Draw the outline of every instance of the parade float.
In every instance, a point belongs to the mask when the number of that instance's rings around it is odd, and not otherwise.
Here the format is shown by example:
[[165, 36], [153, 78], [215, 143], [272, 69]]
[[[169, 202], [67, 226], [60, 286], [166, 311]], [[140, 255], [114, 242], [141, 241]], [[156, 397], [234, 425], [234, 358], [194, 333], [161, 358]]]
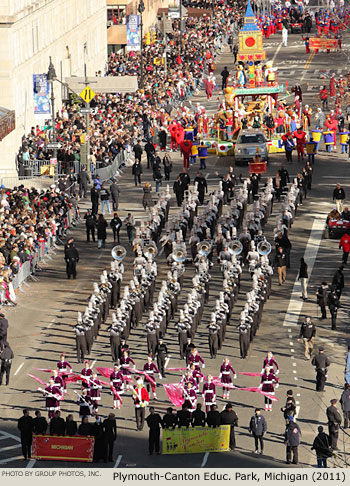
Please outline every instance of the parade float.
[[264, 125], [264, 114], [269, 113], [275, 118], [277, 114], [277, 105], [278, 95], [286, 89], [279, 83], [277, 69], [273, 67], [273, 61], [266, 61], [266, 53], [263, 47], [263, 35], [253, 11], [249, 0], [244, 20], [244, 24], [239, 33], [239, 48], [237, 56], [235, 79], [229, 78], [224, 93], [224, 99], [220, 106], [214, 119], [215, 135], [205, 141], [209, 152], [215, 151], [217, 155], [233, 155], [235, 141], [241, 128], [262, 128], [266, 134], [269, 153], [283, 151], [283, 144], [280, 136], [269, 138], [268, 131]]

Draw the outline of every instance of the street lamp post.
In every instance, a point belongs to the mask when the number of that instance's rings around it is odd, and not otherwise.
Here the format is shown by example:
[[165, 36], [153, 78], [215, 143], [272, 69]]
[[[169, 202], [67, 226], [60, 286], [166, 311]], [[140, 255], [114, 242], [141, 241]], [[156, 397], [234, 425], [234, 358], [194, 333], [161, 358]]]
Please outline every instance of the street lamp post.
[[140, 42], [141, 60], [140, 64], [141, 76], [140, 83], [140, 87], [142, 90], [144, 86], [143, 73], [143, 13], [145, 9], [144, 3], [143, 0], [140, 0], [138, 8], [138, 12], [140, 13], [140, 30], [141, 38]]
[[[54, 66], [52, 62], [51, 55], [50, 57], [50, 62], [48, 71], [47, 76], [47, 80], [50, 84], [51, 94], [51, 109], [52, 131], [52, 142], [55, 143], [57, 142], [56, 138], [55, 115], [55, 107], [54, 103], [55, 101], [53, 83], [57, 77]], [[58, 178], [58, 167], [57, 152], [57, 148], [54, 148], [53, 150], [55, 162], [54, 173], [54, 182], [57, 182]]]

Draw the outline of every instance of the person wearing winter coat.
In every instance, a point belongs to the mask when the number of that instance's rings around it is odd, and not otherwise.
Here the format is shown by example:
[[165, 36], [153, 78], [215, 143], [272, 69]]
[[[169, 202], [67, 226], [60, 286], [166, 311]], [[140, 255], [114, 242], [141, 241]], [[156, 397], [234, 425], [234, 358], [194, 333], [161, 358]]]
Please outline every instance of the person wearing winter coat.
[[150, 184], [151, 183], [146, 182], [143, 188], [143, 193], [144, 191], [143, 198], [143, 206], [146, 211], [146, 208], [151, 208], [153, 205], [152, 194], [151, 196], [152, 188]]
[[[294, 464], [298, 464], [298, 447], [300, 444], [301, 435], [301, 431], [299, 425], [295, 423], [293, 418], [291, 415], [289, 418], [289, 423], [286, 428], [285, 434], [286, 456], [286, 463], [289, 464], [293, 463]], [[292, 456], [293, 454], [293, 459], [291, 462]]]
[[260, 444], [260, 454], [263, 454], [264, 444], [263, 440], [263, 436], [267, 430], [267, 425], [265, 417], [261, 415], [261, 411], [258, 407], [255, 410], [255, 415], [251, 417], [249, 425], [249, 432], [253, 435], [255, 443], [255, 453], [258, 454], [259, 452], [259, 442]]

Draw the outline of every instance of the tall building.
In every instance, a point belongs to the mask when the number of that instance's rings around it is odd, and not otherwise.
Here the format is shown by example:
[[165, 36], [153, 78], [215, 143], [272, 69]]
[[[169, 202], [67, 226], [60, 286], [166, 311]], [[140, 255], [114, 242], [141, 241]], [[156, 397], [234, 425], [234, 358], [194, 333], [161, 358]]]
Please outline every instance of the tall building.
[[[41, 125], [43, 121], [34, 116], [33, 75], [47, 73], [50, 55], [55, 66], [57, 78], [62, 80], [69, 76], [84, 76], [84, 62], [89, 76], [94, 76], [97, 71], [104, 71], [107, 55], [106, 0], [0, 0], [0, 117], [4, 112], [8, 116], [15, 111], [15, 129], [0, 141], [0, 176], [11, 176], [16, 174], [15, 158], [23, 135], [29, 133], [32, 126]], [[59, 83], [55, 81], [56, 110], [61, 107], [62, 89]]]

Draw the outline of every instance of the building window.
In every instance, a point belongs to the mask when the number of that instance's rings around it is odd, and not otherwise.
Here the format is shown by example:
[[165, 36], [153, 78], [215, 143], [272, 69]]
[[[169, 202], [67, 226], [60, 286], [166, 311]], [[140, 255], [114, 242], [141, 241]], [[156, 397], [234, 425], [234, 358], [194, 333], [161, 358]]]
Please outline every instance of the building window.
[[126, 6], [115, 6], [117, 7], [107, 9], [107, 26], [125, 24], [126, 22]]

